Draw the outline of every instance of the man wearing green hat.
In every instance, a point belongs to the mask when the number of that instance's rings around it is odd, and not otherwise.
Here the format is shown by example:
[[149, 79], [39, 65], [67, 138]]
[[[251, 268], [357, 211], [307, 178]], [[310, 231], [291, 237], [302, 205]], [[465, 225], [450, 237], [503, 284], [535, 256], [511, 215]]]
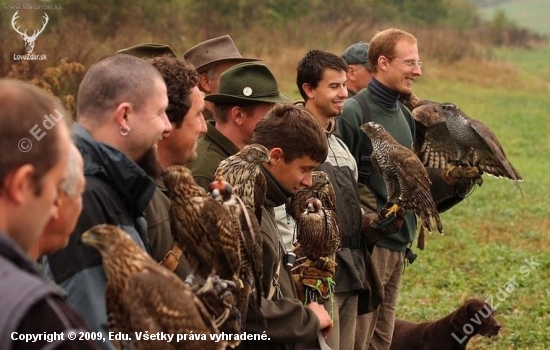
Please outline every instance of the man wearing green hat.
[[187, 165], [192, 170], [194, 178], [198, 185], [208, 191], [209, 184], [214, 180], [217, 167], [221, 161], [236, 153], [251, 140], [254, 128], [259, 120], [272, 108], [275, 103], [288, 103], [292, 102], [291, 98], [279, 92], [278, 84], [272, 73], [265, 65], [251, 62], [247, 62], [233, 66], [223, 73], [220, 78], [219, 92], [205, 96], [205, 100], [212, 102], [213, 106], [213, 120], [207, 121], [207, 133], [198, 141], [197, 152], [197, 160]]

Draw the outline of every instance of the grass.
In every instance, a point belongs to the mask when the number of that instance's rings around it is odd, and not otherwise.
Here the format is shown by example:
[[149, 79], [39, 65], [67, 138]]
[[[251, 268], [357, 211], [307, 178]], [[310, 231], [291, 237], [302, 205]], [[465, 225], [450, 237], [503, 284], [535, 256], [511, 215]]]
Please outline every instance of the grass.
[[550, 9], [546, 0], [510, 0], [495, 5], [482, 8], [479, 12], [487, 19], [491, 20], [496, 9], [505, 11], [506, 17], [518, 24], [519, 26], [528, 28], [541, 34], [550, 35], [550, 22], [547, 20], [550, 15]]
[[[470, 342], [470, 349], [550, 349], [550, 240], [550, 219], [547, 195], [550, 181], [547, 175], [550, 171], [550, 120], [547, 115], [550, 108], [549, 90], [550, 70], [543, 65], [550, 50], [546, 48], [534, 51], [499, 51], [496, 56], [509, 62], [496, 64], [505, 76], [492, 76], [491, 69], [483, 68], [481, 64], [443, 70], [434, 69], [419, 80], [414, 89], [419, 96], [441, 101], [454, 101], [469, 115], [488, 125], [497, 135], [511, 162], [526, 180], [520, 184], [524, 198], [511, 181], [484, 176], [484, 184], [463, 202], [441, 216], [447, 233], [443, 236], [436, 234], [427, 236], [425, 252], [414, 251], [420, 255], [415, 263], [406, 268], [403, 276], [397, 314], [399, 318], [417, 321], [433, 320], [450, 313], [466, 299], [472, 297], [502, 299], [495, 315], [503, 326], [498, 337], [490, 339], [477, 337]], [[520, 285], [503, 298], [502, 288], [513, 276]], [[540, 264], [527, 275], [521, 273], [526, 258]], [[491, 85], [490, 80], [503, 82]]]
[[[490, 339], [475, 336], [469, 344], [469, 349], [550, 349], [550, 210], [547, 196], [550, 185], [550, 119], [548, 115], [550, 108], [550, 67], [547, 63], [550, 56], [550, 47], [540, 47], [535, 50], [500, 50], [494, 52], [494, 59], [488, 62], [463, 61], [446, 68], [427, 61], [422, 76], [415, 84], [414, 91], [418, 96], [435, 100], [454, 102], [471, 117], [481, 121], [492, 129], [499, 139], [510, 161], [525, 179], [520, 185], [524, 196], [511, 181], [484, 176], [484, 184], [460, 204], [441, 215], [446, 231], [444, 237], [436, 233], [426, 236], [426, 249], [421, 252], [415, 249], [418, 259], [404, 270], [397, 312], [397, 317], [418, 322], [437, 319], [455, 310], [465, 299], [473, 297], [487, 298], [491, 296], [499, 305], [496, 316], [503, 326], [498, 336]], [[294, 50], [283, 60], [265, 58], [266, 64], [274, 69], [282, 91], [300, 99], [295, 84], [295, 64], [305, 52]], [[502, 290], [513, 276], [520, 285], [503, 298]], [[528, 276], [521, 274], [526, 258], [539, 264]]]

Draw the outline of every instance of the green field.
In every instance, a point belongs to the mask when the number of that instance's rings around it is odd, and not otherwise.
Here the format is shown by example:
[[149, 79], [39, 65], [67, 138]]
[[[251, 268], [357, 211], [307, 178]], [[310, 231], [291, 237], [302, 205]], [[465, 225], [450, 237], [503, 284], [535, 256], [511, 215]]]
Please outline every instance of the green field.
[[480, 8], [480, 13], [487, 19], [491, 19], [496, 9], [505, 11], [506, 17], [515, 22], [519, 26], [527, 28], [539, 33], [542, 34], [550, 35], [550, 21], [547, 20], [550, 18], [550, 3], [546, 0], [510, 0], [494, 5]]
[[[482, 121], [495, 132], [512, 163], [526, 180], [520, 184], [524, 197], [511, 181], [484, 176], [484, 184], [463, 202], [442, 215], [445, 232], [444, 237], [436, 233], [427, 236], [425, 251], [420, 252], [417, 260], [405, 269], [397, 312], [399, 318], [416, 321], [434, 320], [450, 313], [469, 297], [492, 298], [499, 306], [495, 315], [503, 326], [498, 336], [490, 339], [476, 337], [470, 342], [469, 349], [550, 349], [550, 201], [548, 197], [550, 185], [550, 97], [550, 80], [549, 49], [545, 48], [537, 51], [516, 51], [497, 52], [496, 56], [510, 63], [502, 63], [503, 71], [495, 76], [480, 77], [481, 85], [451, 76], [435, 78], [426, 73], [415, 85], [414, 90], [417, 95], [435, 100], [455, 102], [470, 116]], [[505, 297], [502, 290], [509, 279], [515, 279], [520, 284]], [[526, 263], [525, 259], [538, 263], [528, 275], [519, 272]], [[469, 76], [471, 71], [454, 72], [455, 76]]]

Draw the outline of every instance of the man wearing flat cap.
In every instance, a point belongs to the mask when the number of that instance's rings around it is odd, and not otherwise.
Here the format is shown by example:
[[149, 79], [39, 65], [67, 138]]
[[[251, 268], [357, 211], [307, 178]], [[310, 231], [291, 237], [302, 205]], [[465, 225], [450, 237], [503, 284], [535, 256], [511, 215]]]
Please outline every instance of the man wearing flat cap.
[[[231, 67], [239, 63], [258, 61], [262, 59], [256, 58], [250, 58], [242, 57], [231, 37], [228, 34], [220, 37], [210, 39], [198, 44], [185, 52], [183, 56], [185, 60], [193, 65], [199, 74], [199, 89], [207, 95], [217, 93], [219, 88], [221, 74]], [[212, 119], [212, 105], [208, 100], [205, 104], [205, 109], [204, 116], [206, 120]]]
[[218, 92], [206, 96], [205, 100], [212, 102], [213, 110], [213, 120], [207, 121], [207, 133], [198, 141], [197, 154], [197, 160], [187, 165], [192, 171], [196, 183], [208, 191], [209, 184], [214, 180], [217, 167], [221, 161], [236, 153], [251, 140], [254, 128], [259, 120], [272, 108], [275, 103], [288, 103], [292, 102], [291, 98], [279, 92], [278, 83], [269, 69], [263, 64], [249, 62], [237, 64], [221, 74]]
[[354, 95], [362, 89], [367, 87], [372, 77], [371, 70], [371, 66], [368, 61], [368, 55], [369, 44], [361, 41], [350, 46], [342, 53], [341, 57], [348, 65], [347, 80], [346, 84], [348, 91], [348, 98]]

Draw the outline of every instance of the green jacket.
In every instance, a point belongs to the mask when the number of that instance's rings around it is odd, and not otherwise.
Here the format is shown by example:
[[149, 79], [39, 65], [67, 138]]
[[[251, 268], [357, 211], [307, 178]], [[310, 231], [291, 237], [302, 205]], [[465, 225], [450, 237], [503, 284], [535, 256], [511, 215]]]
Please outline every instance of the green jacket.
[[[147, 233], [151, 249], [151, 256], [158, 262], [162, 261], [168, 252], [172, 248], [174, 241], [171, 231], [169, 212], [170, 208], [170, 200], [167, 195], [166, 189], [162, 180], [160, 179], [156, 181], [157, 187], [155, 192], [144, 213], [148, 225], [147, 229]], [[189, 264], [184, 254], [181, 255], [179, 263], [174, 271], [183, 281], [191, 271]]]
[[197, 147], [197, 159], [191, 163], [186, 165], [192, 172], [195, 180], [198, 185], [208, 191], [210, 183], [215, 179], [215, 172], [221, 161], [235, 154], [239, 151], [239, 148], [233, 144], [230, 140], [218, 131], [215, 127], [215, 122], [211, 120], [206, 123], [208, 132], [199, 139]]
[[[411, 148], [417, 136], [415, 125], [412, 132], [402, 109], [398, 106], [391, 108], [385, 107], [373, 95], [371, 90], [367, 88], [357, 93], [366, 97], [370, 110], [370, 119], [381, 125], [402, 145]], [[340, 137], [348, 147], [356, 161], [360, 164], [363, 137], [364, 133], [359, 129], [363, 122], [363, 113], [360, 104], [354, 99], [347, 99], [344, 104], [343, 112], [338, 119], [338, 128]], [[365, 211], [373, 213], [382, 208], [386, 201], [387, 193], [385, 185], [380, 174], [371, 167], [371, 173], [367, 182], [359, 183], [362, 203]], [[407, 246], [415, 240], [416, 218], [413, 212], [409, 210], [406, 215], [405, 221], [400, 231], [392, 235], [383, 238], [378, 241], [376, 245], [396, 251], [405, 251]], [[441, 178], [441, 170], [428, 168], [428, 173], [432, 182], [432, 195], [439, 211], [443, 211], [463, 200], [455, 192], [454, 188], [445, 184]]]
[[[403, 111], [397, 106], [390, 108], [385, 107], [378, 103], [370, 94], [366, 88], [357, 93], [366, 96], [370, 110], [371, 120], [381, 125], [400, 143], [410, 148], [413, 143], [413, 137]], [[360, 104], [354, 99], [347, 99], [344, 104], [344, 109], [338, 121], [338, 126], [340, 138], [344, 141], [358, 164], [360, 163], [361, 151], [363, 136], [363, 132], [359, 129], [363, 122], [363, 114]], [[416, 217], [412, 211], [407, 211], [405, 221], [400, 231], [390, 236], [383, 238], [377, 242], [377, 245], [396, 251], [405, 251], [407, 245], [414, 241], [416, 226]], [[377, 201], [377, 208], [368, 208], [375, 211], [384, 205], [387, 197], [386, 187], [380, 174], [374, 170], [372, 170], [368, 183], [364, 184], [375, 194]], [[361, 192], [363, 197], [366, 195], [363, 188]], [[363, 203], [371, 200], [363, 198]]]
[[[249, 333], [261, 334], [265, 333], [270, 340], [258, 341], [241, 341], [240, 349], [268, 350], [293, 349], [296, 343], [302, 343], [314, 341], [317, 337], [320, 325], [318, 319], [311, 310], [304, 306], [298, 298], [295, 286], [289, 269], [285, 267], [284, 260], [286, 250], [282, 241], [275, 219], [274, 208], [285, 203], [292, 194], [283, 188], [272, 176], [268, 171], [264, 169], [268, 186], [266, 202], [263, 210], [261, 226], [263, 242], [263, 269], [262, 284], [263, 294], [261, 306], [262, 313], [267, 323], [267, 328], [258, 322], [252, 314], [248, 314], [245, 331]], [[277, 274], [279, 275], [278, 281], [280, 288], [275, 290], [271, 299], [266, 299], [272, 288], [274, 279]]]

